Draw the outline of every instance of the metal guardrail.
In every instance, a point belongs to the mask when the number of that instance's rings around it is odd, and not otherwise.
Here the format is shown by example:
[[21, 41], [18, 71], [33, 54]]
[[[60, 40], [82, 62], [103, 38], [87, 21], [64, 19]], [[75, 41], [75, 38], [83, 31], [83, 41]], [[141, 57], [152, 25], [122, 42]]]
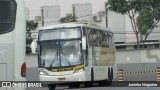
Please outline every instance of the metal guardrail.
[[158, 67], [156, 71], [157, 73], [157, 81], [160, 82], [160, 67]]
[[123, 70], [119, 70], [118, 73], [118, 81], [123, 81], [124, 71]]
[[123, 72], [127, 75], [128, 74], [143, 74], [152, 73], [156, 73], [158, 71], [154, 70], [149, 70], [147, 71], [142, 71], [130, 72]]
[[123, 69], [119, 69], [117, 75], [118, 73], [118, 81], [120, 82], [124, 81], [124, 75], [138, 74], [144, 74], [155, 73], [157, 77], [157, 81], [160, 82], [160, 67], [156, 67], [158, 68], [155, 70], [149, 70], [141, 71], [127, 72], [123, 71]]

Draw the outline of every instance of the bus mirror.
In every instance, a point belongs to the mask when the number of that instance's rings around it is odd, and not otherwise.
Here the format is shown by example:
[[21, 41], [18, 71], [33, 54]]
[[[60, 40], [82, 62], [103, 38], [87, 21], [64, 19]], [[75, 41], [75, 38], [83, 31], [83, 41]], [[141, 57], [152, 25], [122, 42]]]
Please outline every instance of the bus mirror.
[[86, 50], [86, 37], [84, 35], [82, 38], [82, 50]]

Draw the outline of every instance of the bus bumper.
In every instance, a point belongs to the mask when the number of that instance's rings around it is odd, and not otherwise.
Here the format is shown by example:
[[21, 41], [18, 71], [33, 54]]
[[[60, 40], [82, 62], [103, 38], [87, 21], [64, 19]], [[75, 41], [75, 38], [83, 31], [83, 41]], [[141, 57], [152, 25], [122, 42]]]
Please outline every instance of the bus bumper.
[[39, 75], [40, 79], [40, 81], [44, 83], [45, 84], [59, 84], [64, 83], [77, 82], [81, 82], [86, 81], [85, 72], [83, 71], [84, 72], [80, 72], [69, 75], [61, 75], [57, 76], [43, 75]]

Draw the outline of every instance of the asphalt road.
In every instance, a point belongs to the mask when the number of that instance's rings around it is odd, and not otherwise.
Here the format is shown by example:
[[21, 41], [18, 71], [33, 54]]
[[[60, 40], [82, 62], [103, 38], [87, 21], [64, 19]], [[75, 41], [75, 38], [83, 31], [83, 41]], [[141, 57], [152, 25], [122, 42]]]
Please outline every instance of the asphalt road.
[[[57, 87], [56, 90], [160, 90], [160, 87], [97, 87], [83, 88], [70, 89], [67, 87]], [[48, 88], [29, 88], [26, 90], [48, 90]]]
[[[160, 90], [160, 87], [114, 87], [110, 86], [100, 87], [98, 86], [86, 88], [84, 87], [72, 89], [68, 88], [68, 86], [58, 86], [57, 85], [56, 90]], [[37, 62], [37, 56], [35, 55], [27, 55], [26, 60], [27, 65], [27, 69], [29, 70], [27, 73], [30, 73], [30, 69], [31, 70], [35, 70], [36, 73], [37, 69], [37, 65], [38, 67]], [[48, 88], [46, 87], [42, 87], [44, 88], [28, 88], [25, 90], [48, 90]], [[31, 74], [30, 74], [29, 78], [28, 76], [29, 80], [34, 80], [32, 81], [39, 79], [35, 76], [37, 75]], [[38, 72], [37, 73], [38, 75]]]

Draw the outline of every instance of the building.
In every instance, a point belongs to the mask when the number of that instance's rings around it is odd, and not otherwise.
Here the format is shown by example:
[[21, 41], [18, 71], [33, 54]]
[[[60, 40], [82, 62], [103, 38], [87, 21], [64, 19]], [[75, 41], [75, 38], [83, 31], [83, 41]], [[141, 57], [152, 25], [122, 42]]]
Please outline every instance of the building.
[[[130, 20], [127, 15], [124, 15], [118, 14], [114, 12], [108, 11], [106, 15], [106, 13], [105, 4], [107, 0], [25, 0], [26, 14], [26, 19], [29, 20], [34, 20], [39, 22], [39, 27], [54, 24], [58, 24], [60, 19], [60, 18], [64, 17], [68, 15], [75, 15], [78, 19], [79, 20], [85, 20], [90, 21], [98, 25], [98, 26], [111, 28], [111, 29], [114, 33], [114, 39], [117, 45], [117, 48], [129, 48], [134, 49], [136, 44], [136, 37], [132, 29], [132, 27], [130, 23]], [[147, 41], [148, 46], [146, 47], [159, 47], [159, 42], [160, 38], [159, 34], [160, 32], [159, 28], [152, 32], [148, 38], [148, 43]], [[37, 38], [37, 34], [35, 32], [34, 34], [35, 38]], [[34, 31], [37, 32], [39, 31]]]

